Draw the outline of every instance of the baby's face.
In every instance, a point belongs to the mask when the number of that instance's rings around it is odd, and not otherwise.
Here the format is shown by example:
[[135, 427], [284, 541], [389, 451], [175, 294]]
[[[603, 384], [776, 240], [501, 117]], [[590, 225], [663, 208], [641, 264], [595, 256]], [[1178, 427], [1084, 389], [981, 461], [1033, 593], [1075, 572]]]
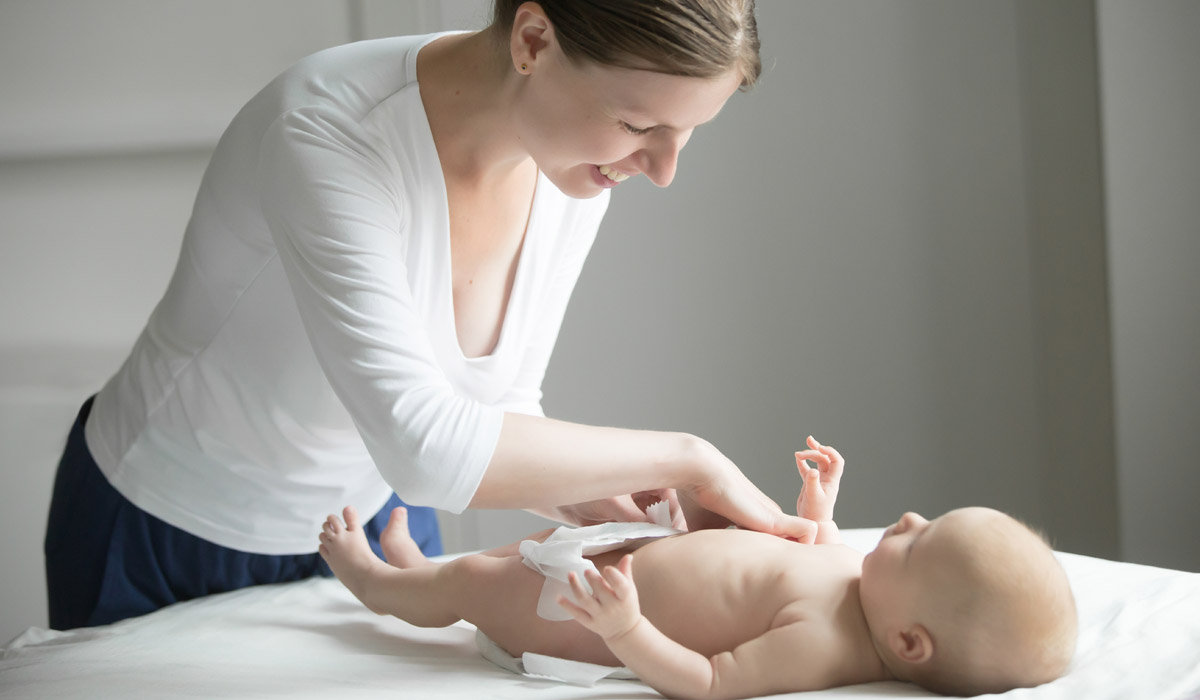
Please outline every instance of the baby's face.
[[921, 560], [928, 557], [928, 544], [935, 541], [929, 538], [941, 527], [941, 517], [932, 522], [913, 512], [908, 512], [886, 530], [876, 548], [864, 558], [862, 565], [863, 572], [860, 587], [860, 597], [868, 620], [890, 620], [903, 611], [911, 611], [920, 592], [922, 572]]
[[928, 590], [938, 564], [951, 559], [958, 543], [977, 529], [998, 518], [1007, 518], [1002, 513], [985, 508], [962, 508], [930, 521], [913, 512], [906, 513], [895, 523], [887, 528], [877, 547], [864, 558], [860, 594], [865, 614], [873, 628], [877, 622], [898, 621], [900, 617], [911, 617], [922, 593]]
[[859, 596], [864, 614], [876, 642], [902, 664], [905, 644], [918, 628], [931, 639], [930, 648], [955, 669], [972, 668], [972, 682], [980, 688], [1028, 687], [1058, 677], [1071, 659], [1076, 631], [1076, 615], [1067, 577], [1048, 546], [1037, 534], [1004, 513], [986, 508], [962, 508], [930, 521], [910, 512], [886, 530], [877, 548], [863, 559]]

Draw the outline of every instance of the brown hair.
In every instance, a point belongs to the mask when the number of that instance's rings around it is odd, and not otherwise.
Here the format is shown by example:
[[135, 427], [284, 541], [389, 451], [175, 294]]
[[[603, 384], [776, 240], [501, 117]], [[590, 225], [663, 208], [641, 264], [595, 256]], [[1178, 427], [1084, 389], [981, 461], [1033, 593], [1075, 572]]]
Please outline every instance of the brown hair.
[[[576, 63], [588, 61], [607, 66], [635, 69], [689, 77], [714, 78], [736, 69], [742, 76], [741, 89], [745, 90], [754, 84], [762, 70], [753, 0], [539, 0], [539, 4], [554, 27], [557, 39], [566, 57]], [[526, 0], [495, 0], [492, 28], [503, 36], [511, 32], [516, 10]]]

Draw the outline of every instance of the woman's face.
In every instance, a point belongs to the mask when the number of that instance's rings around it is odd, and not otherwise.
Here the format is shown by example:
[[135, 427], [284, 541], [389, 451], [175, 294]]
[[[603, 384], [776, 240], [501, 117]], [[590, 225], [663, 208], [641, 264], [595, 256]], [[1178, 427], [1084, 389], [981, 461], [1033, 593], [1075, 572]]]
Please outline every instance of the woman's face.
[[657, 186], [666, 187], [674, 178], [679, 153], [697, 126], [713, 119], [742, 81], [734, 71], [715, 79], [692, 78], [590, 64], [576, 67], [554, 48], [543, 52], [528, 74], [523, 76], [515, 117], [516, 134], [541, 171], [564, 193], [574, 198], [589, 198], [629, 177], [645, 175]]

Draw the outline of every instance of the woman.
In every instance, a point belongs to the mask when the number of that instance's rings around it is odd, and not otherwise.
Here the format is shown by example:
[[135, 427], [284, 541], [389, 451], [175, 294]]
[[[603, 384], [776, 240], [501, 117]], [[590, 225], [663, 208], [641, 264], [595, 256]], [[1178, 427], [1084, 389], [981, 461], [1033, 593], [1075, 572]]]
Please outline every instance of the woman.
[[[542, 416], [540, 385], [567, 302], [614, 185], [639, 174], [664, 187], [673, 177], [678, 154], [696, 125], [711, 120], [738, 87], [751, 85], [759, 70], [752, 0], [553, 0], [541, 4], [499, 0], [492, 25], [484, 31], [360, 42], [315, 54], [283, 73], [245, 106], [224, 133], [203, 179], [172, 282], [122, 368], [81, 411], [59, 467], [45, 545], [52, 628], [103, 624], [207, 593], [328, 573], [315, 551], [320, 522], [346, 503], [375, 516], [367, 529], [374, 545], [392, 507], [404, 501], [459, 512], [465, 508], [527, 508], [572, 524], [643, 518], [638, 506], [657, 494], [679, 499], [692, 528], [728, 522], [803, 539], [811, 524], [785, 515], [709, 443], [690, 435], [573, 425]], [[412, 508], [408, 523], [426, 554], [441, 551], [432, 509]]]

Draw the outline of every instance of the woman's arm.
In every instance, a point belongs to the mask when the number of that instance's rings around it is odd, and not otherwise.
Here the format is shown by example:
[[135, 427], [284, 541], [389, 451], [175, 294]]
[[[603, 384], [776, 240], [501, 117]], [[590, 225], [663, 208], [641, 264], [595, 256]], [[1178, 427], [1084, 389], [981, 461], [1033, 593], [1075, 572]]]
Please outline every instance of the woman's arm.
[[582, 502], [662, 488], [677, 488], [689, 528], [722, 527], [731, 522], [741, 527], [812, 542], [817, 533], [814, 522], [786, 514], [744, 476], [736, 466], [707, 441], [689, 434], [588, 426], [539, 417], [507, 413], [494, 454], [469, 506], [476, 508], [532, 508]]
[[[407, 502], [458, 511], [467, 506], [497, 508], [556, 506], [676, 486], [691, 528], [720, 523], [710, 512], [748, 528], [803, 538], [812, 524], [784, 514], [722, 455], [701, 439], [679, 434], [591, 427], [509, 412], [459, 395], [441, 370], [432, 343], [421, 333], [414, 333], [424, 322], [410, 286], [407, 264], [396, 234], [405, 230], [408, 201], [392, 159], [350, 115], [313, 106], [282, 114], [263, 138], [258, 176], [263, 210], [313, 352], [335, 395], [354, 421], [355, 427], [383, 477]], [[540, 360], [529, 368], [529, 386], [540, 373]]]

